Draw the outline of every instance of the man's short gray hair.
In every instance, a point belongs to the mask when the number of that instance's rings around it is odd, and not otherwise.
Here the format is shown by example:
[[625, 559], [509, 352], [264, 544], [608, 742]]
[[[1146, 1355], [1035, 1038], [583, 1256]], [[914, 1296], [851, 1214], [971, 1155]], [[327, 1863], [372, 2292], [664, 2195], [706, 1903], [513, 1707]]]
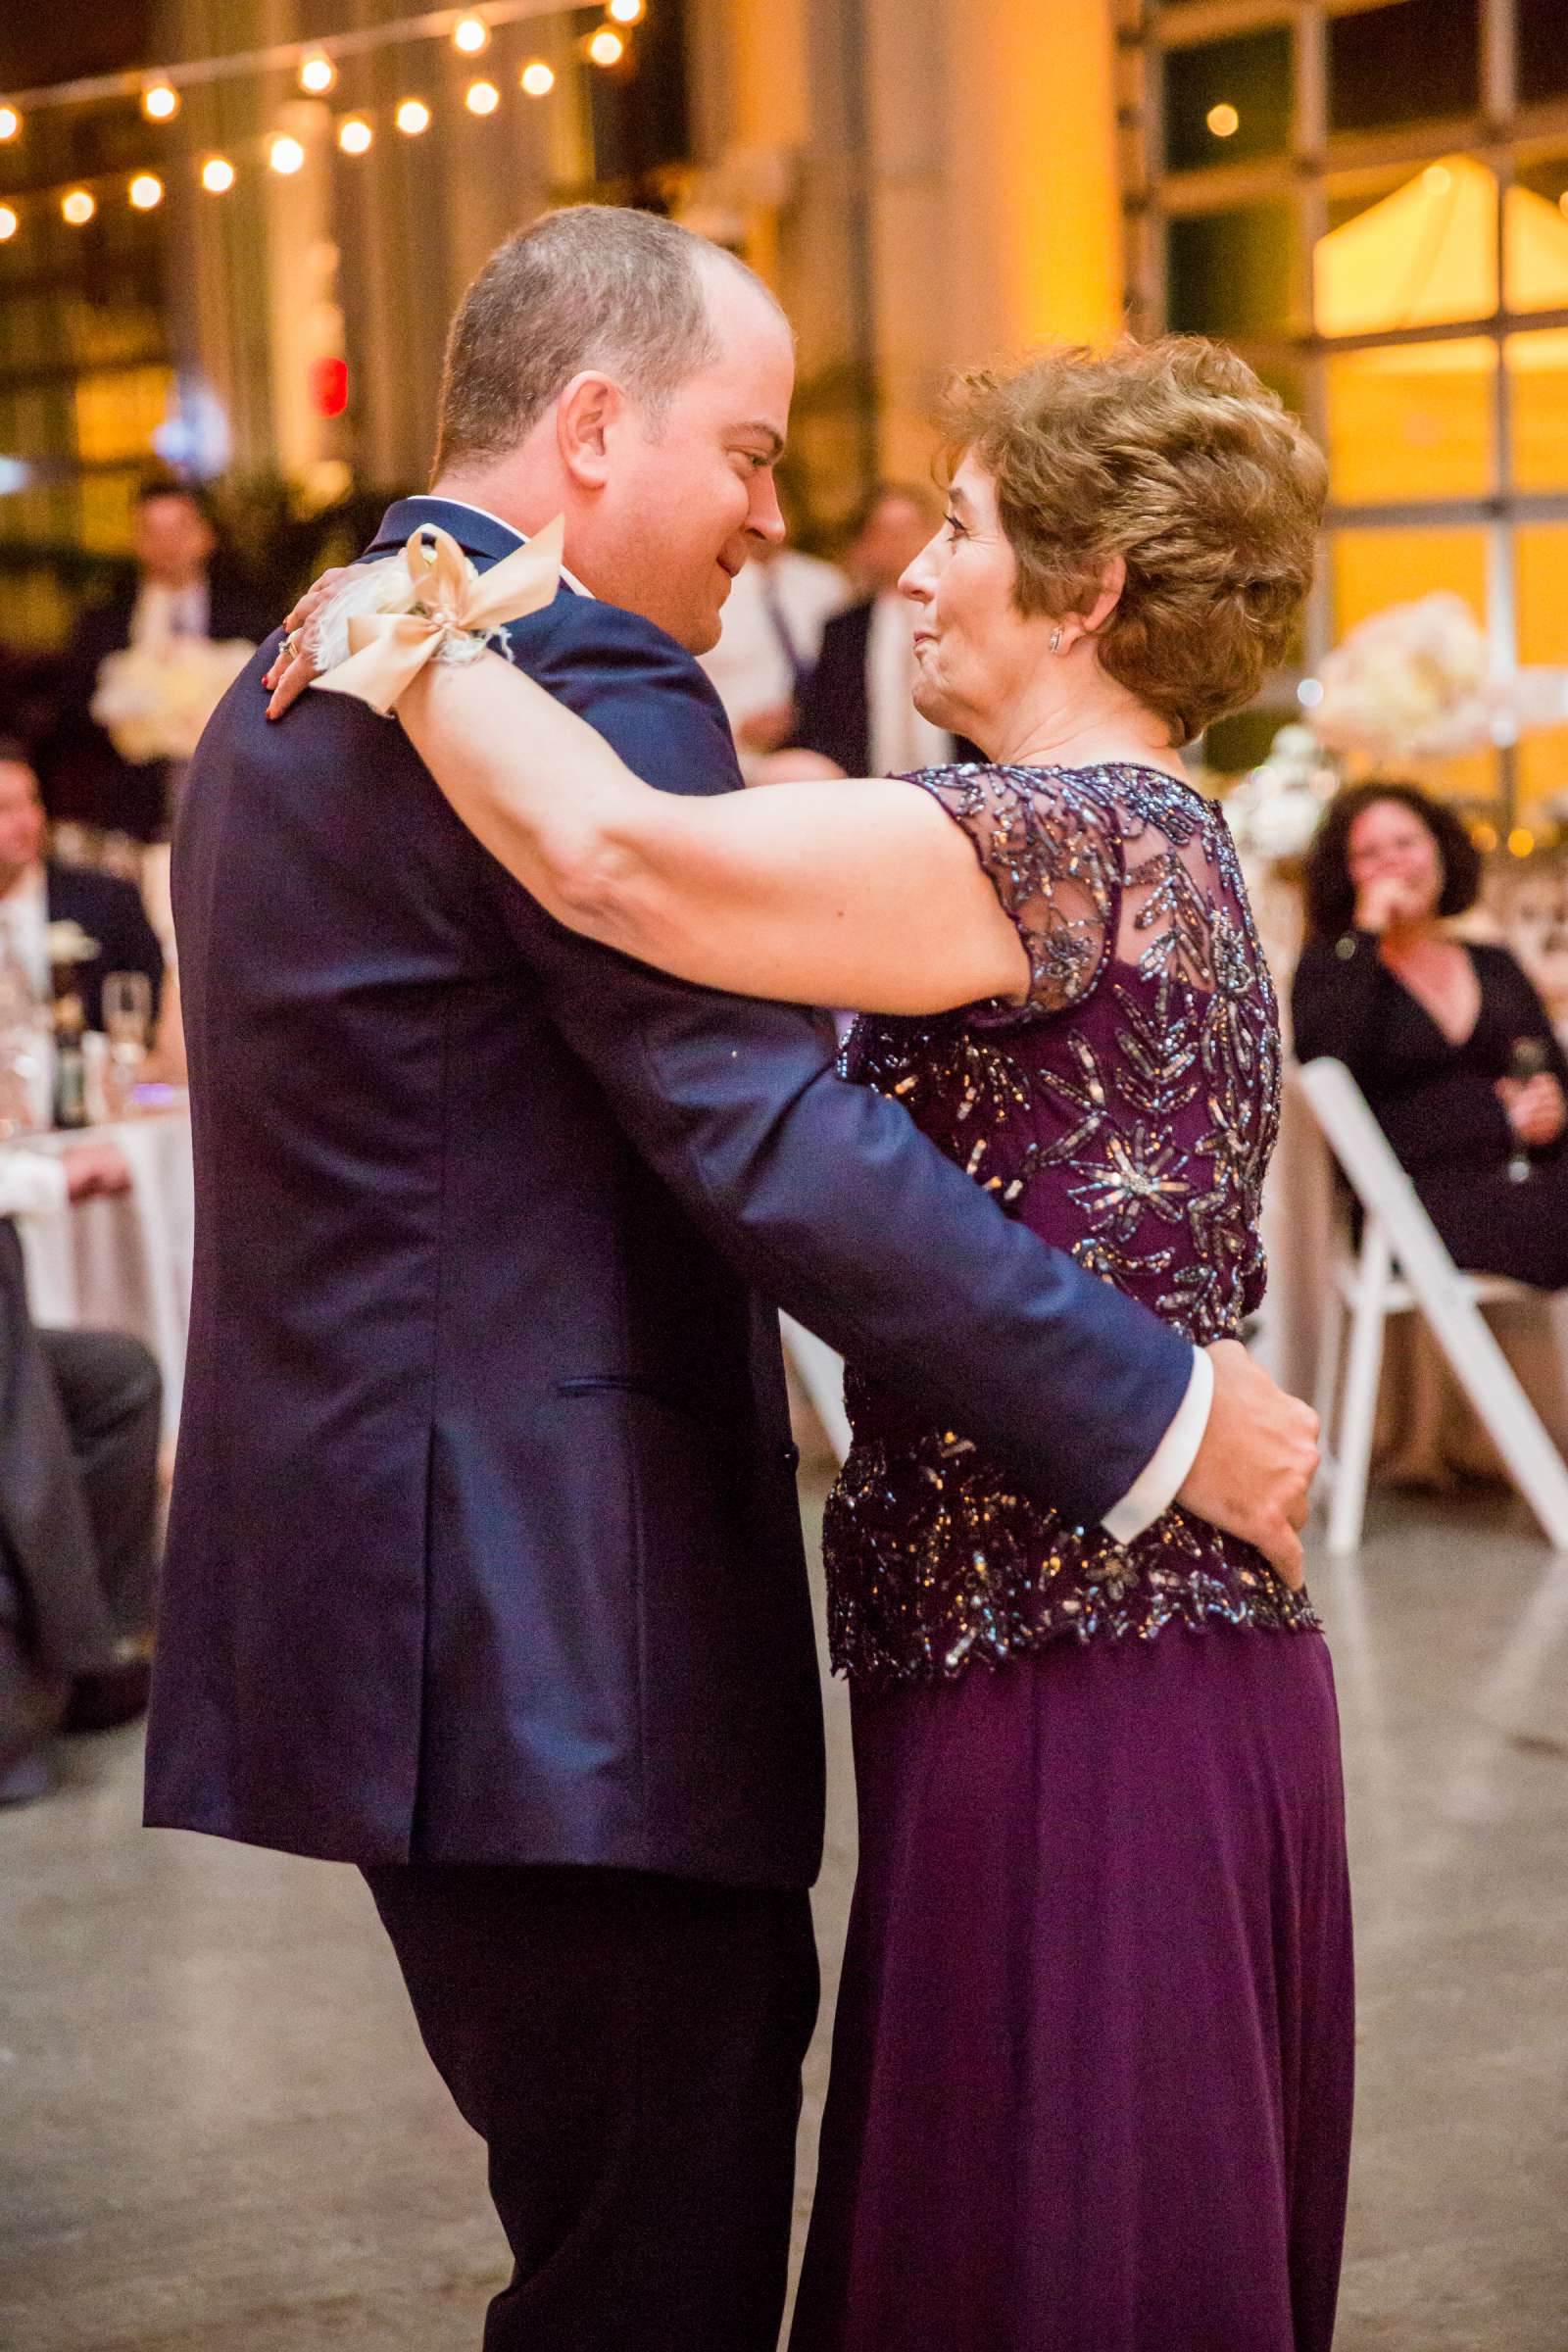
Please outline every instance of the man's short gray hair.
[[628, 208], [583, 205], [555, 212], [511, 236], [492, 254], [463, 299], [449, 333], [441, 395], [435, 476], [471, 458], [496, 456], [520, 442], [575, 374], [594, 367], [612, 372], [631, 396], [657, 412], [682, 382], [720, 356], [708, 309], [706, 275], [711, 263], [737, 270], [778, 308], [768, 289], [736, 257], [666, 219]]

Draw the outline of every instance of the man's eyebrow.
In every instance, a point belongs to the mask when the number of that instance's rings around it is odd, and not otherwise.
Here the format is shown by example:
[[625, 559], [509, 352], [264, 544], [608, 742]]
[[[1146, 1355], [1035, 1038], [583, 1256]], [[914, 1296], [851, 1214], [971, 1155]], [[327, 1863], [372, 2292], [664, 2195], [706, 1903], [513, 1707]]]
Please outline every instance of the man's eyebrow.
[[773, 425], [763, 421], [753, 420], [735, 424], [730, 427], [730, 434], [736, 437], [752, 436], [762, 441], [768, 446], [770, 458], [775, 461], [782, 456], [785, 448], [784, 438]]

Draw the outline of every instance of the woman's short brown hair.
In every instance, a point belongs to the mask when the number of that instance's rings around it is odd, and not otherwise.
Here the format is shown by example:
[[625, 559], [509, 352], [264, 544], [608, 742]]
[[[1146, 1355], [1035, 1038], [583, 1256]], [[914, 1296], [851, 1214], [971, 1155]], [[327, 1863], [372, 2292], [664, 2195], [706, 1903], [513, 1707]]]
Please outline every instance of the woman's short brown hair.
[[1437, 911], [1441, 917], [1461, 914], [1474, 904], [1480, 889], [1481, 859], [1477, 848], [1455, 811], [1412, 783], [1399, 779], [1370, 779], [1341, 790], [1326, 808], [1309, 849], [1305, 871], [1307, 930], [1315, 938], [1337, 938], [1351, 928], [1357, 895], [1348, 867], [1349, 836], [1356, 819], [1369, 808], [1391, 801], [1412, 810], [1433, 837], [1445, 874]]
[[1127, 564], [1125, 590], [1097, 635], [1103, 669], [1162, 718], [1179, 744], [1253, 697], [1266, 670], [1285, 657], [1310, 583], [1328, 476], [1324, 459], [1298, 423], [1236, 354], [1200, 338], [1168, 337], [1146, 344], [1125, 340], [1101, 353], [1081, 346], [1046, 349], [1009, 373], [985, 368], [961, 374], [949, 389], [945, 419], [951, 461], [971, 452], [996, 482], [1000, 517], [1017, 563], [1016, 602], [1022, 612], [1061, 616], [1093, 608], [1108, 563], [1119, 554]]

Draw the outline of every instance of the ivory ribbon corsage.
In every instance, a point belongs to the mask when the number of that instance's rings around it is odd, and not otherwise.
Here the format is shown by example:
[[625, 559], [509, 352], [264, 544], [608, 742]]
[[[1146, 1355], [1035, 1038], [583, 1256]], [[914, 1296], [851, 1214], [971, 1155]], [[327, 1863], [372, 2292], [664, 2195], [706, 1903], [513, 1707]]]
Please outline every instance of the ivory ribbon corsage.
[[431, 659], [462, 662], [476, 658], [490, 643], [505, 653], [504, 626], [549, 605], [557, 595], [563, 555], [564, 517], [560, 517], [487, 571], [480, 573], [447, 531], [427, 523], [410, 535], [403, 557], [368, 565], [323, 606], [314, 632], [318, 674], [311, 681], [318, 690], [353, 696], [385, 716]]

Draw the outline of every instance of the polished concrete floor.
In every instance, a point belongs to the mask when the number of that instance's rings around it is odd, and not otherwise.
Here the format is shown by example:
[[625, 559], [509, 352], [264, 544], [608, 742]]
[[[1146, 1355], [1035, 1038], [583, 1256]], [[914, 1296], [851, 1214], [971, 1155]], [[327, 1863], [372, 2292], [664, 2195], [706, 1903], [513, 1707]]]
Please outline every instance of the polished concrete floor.
[[[349, 1871], [136, 1828], [140, 1740], [126, 1731], [72, 1744], [67, 1787], [46, 1803], [0, 1818], [0, 2345], [8, 2352], [292, 2352], [358, 2344], [401, 2352], [475, 2352], [483, 2304], [504, 2274], [476, 2145], [451, 2111], [421, 2052], [364, 1889]], [[1568, 1562], [1551, 1563], [1510, 1504], [1383, 1502], [1356, 1564], [1313, 1579], [1334, 1639], [1344, 1717], [1358, 1894], [1362, 2011], [1358, 2157], [1338, 2352], [1568, 2352]], [[834, 1692], [834, 1831], [818, 1914], [831, 1985], [854, 1859], [842, 1694]], [[808, 2082], [802, 2205], [824, 2070], [820, 2035]]]

